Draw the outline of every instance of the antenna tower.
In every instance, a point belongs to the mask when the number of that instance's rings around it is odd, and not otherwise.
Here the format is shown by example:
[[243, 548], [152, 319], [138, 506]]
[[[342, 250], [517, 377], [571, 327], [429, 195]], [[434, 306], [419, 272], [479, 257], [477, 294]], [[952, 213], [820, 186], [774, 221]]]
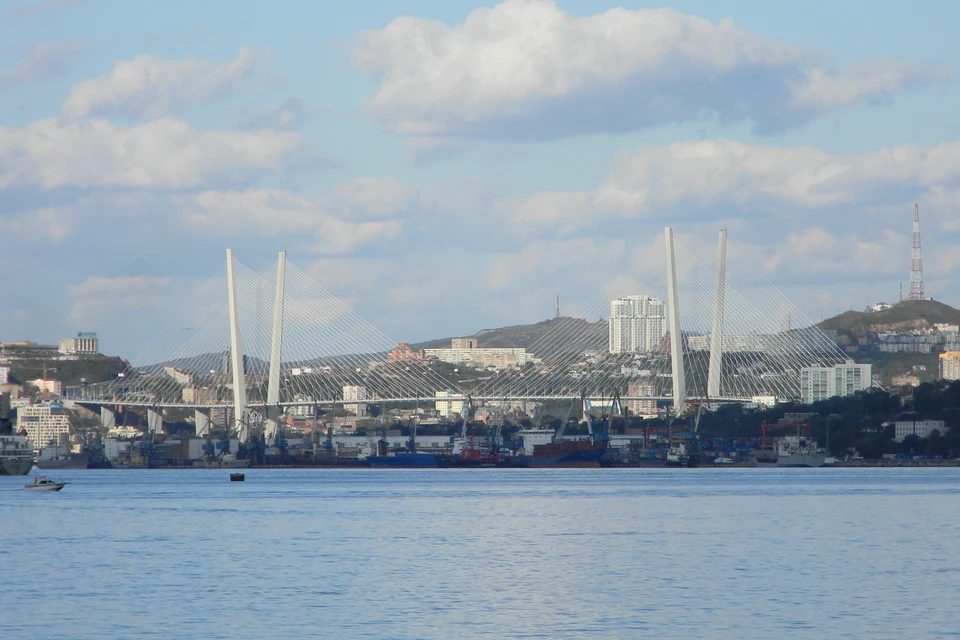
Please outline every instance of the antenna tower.
[[556, 300], [556, 316], [555, 316], [558, 320], [561, 316], [560, 315], [560, 306], [559, 295], [557, 295]]
[[913, 226], [913, 241], [911, 259], [911, 272], [909, 300], [925, 300], [924, 290], [921, 251], [921, 243], [919, 225], [919, 206], [915, 203], [915, 210]]

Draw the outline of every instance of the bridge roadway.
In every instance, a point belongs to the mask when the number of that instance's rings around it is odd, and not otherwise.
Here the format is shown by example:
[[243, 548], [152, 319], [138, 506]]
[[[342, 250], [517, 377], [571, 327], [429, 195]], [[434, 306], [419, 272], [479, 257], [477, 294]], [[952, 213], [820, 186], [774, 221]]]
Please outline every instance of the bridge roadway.
[[[466, 395], [441, 398], [427, 396], [398, 398], [374, 398], [358, 401], [328, 400], [280, 402], [273, 406], [287, 407], [310, 406], [325, 407], [346, 404], [385, 404], [445, 402], [457, 402], [466, 399]], [[233, 408], [232, 402], [224, 402], [215, 404], [153, 403], [138, 401], [125, 401], [77, 397], [70, 397], [70, 401], [83, 405], [114, 407], [118, 406], [155, 409], [181, 408], [186, 409], [202, 409]], [[570, 401], [578, 400], [582, 397], [578, 395], [534, 396], [469, 396], [475, 402], [525, 402]], [[620, 402], [637, 401], [665, 401], [672, 400], [672, 396], [620, 396]], [[719, 397], [706, 400], [712, 403], [750, 403], [753, 398]], [[585, 400], [593, 402], [610, 402], [613, 396], [606, 396], [584, 396]], [[246, 405], [248, 409], [262, 409], [268, 406], [265, 402], [251, 402]]]

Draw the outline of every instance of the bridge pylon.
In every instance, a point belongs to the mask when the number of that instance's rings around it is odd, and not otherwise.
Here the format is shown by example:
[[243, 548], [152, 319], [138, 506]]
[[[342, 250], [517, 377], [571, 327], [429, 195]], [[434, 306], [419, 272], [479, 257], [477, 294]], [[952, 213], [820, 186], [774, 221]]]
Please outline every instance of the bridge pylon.
[[726, 253], [726, 243], [727, 233], [726, 229], [719, 230], [716, 282], [709, 357], [707, 397], [714, 398], [720, 397], [723, 348], [722, 344], [724, 317], [725, 289]]
[[285, 286], [285, 273], [286, 251], [280, 251], [278, 260], [271, 345], [271, 357], [269, 366], [266, 409], [265, 439], [267, 443], [274, 444], [276, 438], [280, 416], [279, 397], [282, 360], [282, 344]]
[[232, 430], [236, 431], [238, 437], [243, 444], [248, 439], [249, 433], [248, 421], [246, 415], [246, 386], [243, 354], [237, 307], [237, 303], [233, 249], [227, 249], [227, 279], [230, 337], [230, 355], [232, 376], [234, 413], [234, 424]]
[[674, 409], [674, 415], [682, 415], [686, 408], [686, 385], [683, 355], [683, 334], [680, 322], [680, 315], [678, 303], [676, 268], [673, 233], [672, 228], [665, 227], [667, 283], [668, 310], [669, 317], [672, 373], [672, 393]]

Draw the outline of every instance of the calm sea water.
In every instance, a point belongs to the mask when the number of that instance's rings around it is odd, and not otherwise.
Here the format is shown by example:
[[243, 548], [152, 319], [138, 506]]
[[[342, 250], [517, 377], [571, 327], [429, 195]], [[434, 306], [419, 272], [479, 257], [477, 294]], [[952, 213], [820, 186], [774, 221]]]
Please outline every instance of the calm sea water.
[[247, 470], [245, 483], [229, 483], [227, 471], [67, 471], [55, 474], [73, 483], [57, 495], [23, 492], [24, 478], [0, 477], [0, 570], [4, 588], [0, 638], [501, 638], [918, 638], [960, 635], [960, 470], [917, 469], [723, 470], [609, 470]]

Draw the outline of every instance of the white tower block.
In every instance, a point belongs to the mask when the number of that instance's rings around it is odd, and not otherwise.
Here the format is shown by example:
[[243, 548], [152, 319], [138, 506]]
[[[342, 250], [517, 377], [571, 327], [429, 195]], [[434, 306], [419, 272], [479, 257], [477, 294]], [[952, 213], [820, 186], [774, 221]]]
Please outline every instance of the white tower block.
[[673, 400], [674, 411], [675, 415], [682, 415], [686, 409], [686, 396], [685, 375], [683, 355], [682, 333], [678, 303], [673, 236], [672, 228], [665, 226], [665, 235], [667, 266], [667, 285], [669, 324], [670, 322]]
[[233, 426], [241, 443], [245, 443], [249, 436], [246, 415], [246, 400], [245, 377], [243, 362], [243, 353], [237, 311], [236, 291], [234, 277], [234, 261], [232, 249], [227, 249], [227, 279], [229, 316], [231, 344], [231, 358], [235, 422]]
[[278, 261], [273, 326], [270, 367], [268, 378], [265, 436], [267, 443], [273, 444], [276, 438], [280, 415], [279, 400], [280, 378], [282, 359], [282, 337], [284, 302], [285, 272], [285, 251], [280, 251]]
[[719, 398], [721, 387], [722, 344], [724, 317], [725, 289], [725, 266], [726, 240], [727, 232], [725, 228], [719, 231], [715, 300], [709, 357], [709, 363], [707, 393], [708, 398]]

